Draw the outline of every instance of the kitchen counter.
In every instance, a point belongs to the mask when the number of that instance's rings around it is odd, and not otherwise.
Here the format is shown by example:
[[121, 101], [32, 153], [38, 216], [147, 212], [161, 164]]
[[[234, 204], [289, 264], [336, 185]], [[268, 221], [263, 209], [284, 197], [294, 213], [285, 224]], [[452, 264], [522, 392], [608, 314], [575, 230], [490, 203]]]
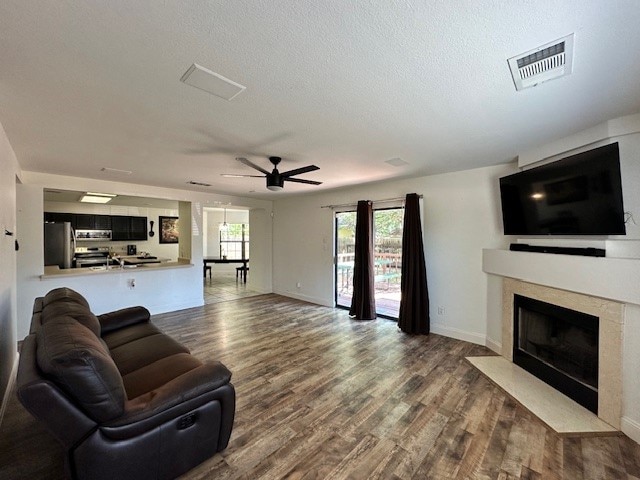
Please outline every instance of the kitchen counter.
[[141, 256], [133, 255], [131, 256], [122, 256], [118, 257], [124, 261], [126, 265], [132, 265], [153, 264], [170, 262], [170, 258], [157, 257], [141, 258]]
[[93, 267], [81, 268], [61, 269], [57, 266], [44, 266], [44, 275], [40, 275], [40, 279], [67, 277], [87, 276], [104, 275], [118, 273], [126, 273], [148, 271], [153, 271], [163, 269], [169, 269], [190, 267], [194, 266], [189, 260], [181, 259], [177, 261], [168, 261], [171, 259], [161, 259], [160, 258], [150, 260], [156, 263], [150, 263], [143, 260], [137, 264], [126, 265], [122, 268], [118, 266], [113, 266], [108, 269], [105, 267]]

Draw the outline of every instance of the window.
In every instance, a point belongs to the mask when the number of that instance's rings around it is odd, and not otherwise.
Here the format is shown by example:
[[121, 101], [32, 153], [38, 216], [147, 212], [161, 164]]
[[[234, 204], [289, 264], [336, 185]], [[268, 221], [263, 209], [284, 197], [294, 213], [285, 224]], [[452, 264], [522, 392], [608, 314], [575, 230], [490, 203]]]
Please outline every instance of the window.
[[249, 258], [249, 224], [227, 224], [225, 229], [221, 224], [220, 233], [220, 258], [239, 259], [244, 259]]

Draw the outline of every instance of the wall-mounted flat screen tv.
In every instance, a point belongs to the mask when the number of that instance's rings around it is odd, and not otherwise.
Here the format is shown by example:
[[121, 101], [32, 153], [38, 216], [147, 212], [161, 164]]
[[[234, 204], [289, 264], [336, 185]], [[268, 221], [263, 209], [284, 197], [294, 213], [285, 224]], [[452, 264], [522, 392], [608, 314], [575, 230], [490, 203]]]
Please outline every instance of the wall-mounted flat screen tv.
[[500, 186], [504, 231], [506, 235], [626, 235], [620, 168], [618, 143], [613, 143], [550, 163], [501, 178]]

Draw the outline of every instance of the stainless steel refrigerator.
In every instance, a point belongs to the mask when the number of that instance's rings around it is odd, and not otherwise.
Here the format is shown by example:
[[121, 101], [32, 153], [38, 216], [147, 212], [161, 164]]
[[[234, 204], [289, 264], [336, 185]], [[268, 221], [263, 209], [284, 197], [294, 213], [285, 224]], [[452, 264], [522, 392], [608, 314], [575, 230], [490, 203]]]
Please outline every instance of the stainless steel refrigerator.
[[72, 259], [75, 249], [75, 236], [70, 222], [63, 222], [61, 223], [44, 223], [44, 262], [45, 266], [54, 265], [58, 265], [60, 268], [67, 269], [72, 267]]

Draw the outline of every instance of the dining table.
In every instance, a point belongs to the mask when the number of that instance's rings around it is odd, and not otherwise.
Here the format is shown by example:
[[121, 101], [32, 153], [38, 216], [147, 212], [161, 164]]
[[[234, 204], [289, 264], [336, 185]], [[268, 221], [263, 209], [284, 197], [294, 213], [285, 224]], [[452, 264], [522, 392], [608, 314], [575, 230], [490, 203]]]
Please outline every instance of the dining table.
[[203, 257], [203, 264], [205, 267], [209, 264], [233, 264], [235, 263], [242, 264], [243, 267], [241, 272], [242, 274], [243, 283], [246, 283], [247, 279], [247, 274], [248, 266], [249, 259], [233, 259], [221, 257]]

